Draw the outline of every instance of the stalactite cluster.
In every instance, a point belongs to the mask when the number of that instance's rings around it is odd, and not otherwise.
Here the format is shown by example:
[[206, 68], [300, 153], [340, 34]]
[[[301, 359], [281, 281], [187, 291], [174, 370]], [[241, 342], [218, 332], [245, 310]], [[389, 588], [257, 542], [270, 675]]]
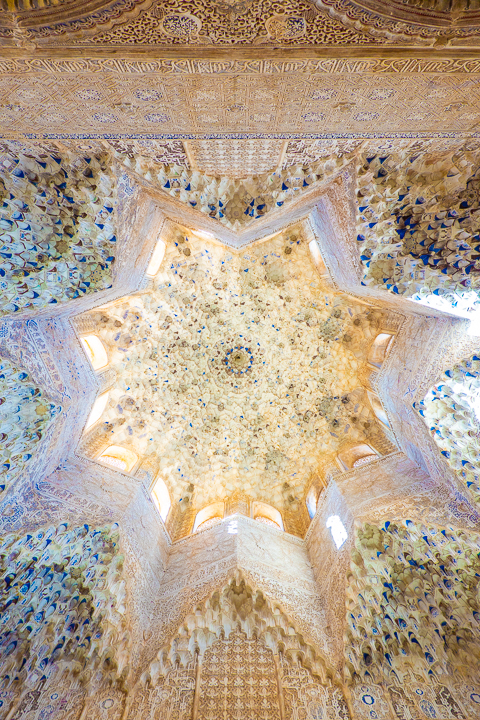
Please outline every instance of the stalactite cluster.
[[0, 358], [0, 493], [4, 492], [30, 461], [38, 444], [54, 417], [61, 411], [61, 407], [57, 406], [49, 400], [44, 391], [37, 387], [28, 373], [20, 369], [7, 360]]
[[115, 153], [125, 165], [152, 182], [173, 197], [185, 203], [238, 232], [254, 220], [262, 217], [272, 210], [277, 209], [298, 198], [303, 193], [338, 173], [349, 161], [349, 155], [332, 154], [306, 167], [300, 164], [290, 166], [244, 179], [237, 179], [207, 175], [179, 164], [159, 164], [142, 155], [131, 157], [126, 153]]
[[444, 147], [437, 141], [398, 144], [384, 150], [359, 155], [357, 162], [357, 239], [364, 270], [363, 283], [408, 296], [436, 294], [455, 305], [461, 296], [473, 290], [477, 294], [480, 288], [480, 158], [477, 144]]
[[66, 523], [58, 527], [21, 536], [11, 533], [0, 538], [0, 681], [3, 691], [15, 687], [24, 690], [24, 683], [32, 684], [55, 671], [69, 671], [81, 683], [88, 684], [96, 670], [101, 670], [105, 682], [121, 681], [128, 674], [128, 635], [125, 624], [125, 583], [121, 574], [123, 557], [119, 551], [119, 538], [117, 525], [94, 529], [86, 525], [70, 529]]
[[238, 576], [204, 602], [198, 605], [193, 612], [186, 616], [177, 633], [170, 642], [159, 650], [157, 656], [141, 679], [143, 683], [157, 684], [175, 665], [186, 667], [193, 662], [196, 651], [202, 655], [217, 640], [237, 631], [245, 633], [248, 638], [256, 637], [261, 638], [267, 647], [274, 652], [281, 652], [288, 661], [301, 663], [323, 681], [327, 682], [327, 671], [325, 660], [306, 641], [279, 607], [274, 607], [261, 592], [253, 590], [238, 573]]
[[115, 194], [112, 169], [108, 154], [96, 156], [42, 151], [36, 147], [28, 151], [20, 146], [17, 153], [10, 143], [1, 156], [0, 171], [0, 313], [8, 313], [29, 308], [41, 308], [81, 296], [109, 286], [112, 279], [112, 269], [115, 258]]
[[473, 355], [445, 372], [444, 378], [429, 390], [424, 399], [416, 407], [424, 419], [434, 440], [449, 464], [472, 492], [476, 500], [480, 502], [480, 450], [479, 445], [480, 423], [480, 357]]
[[452, 529], [441, 530], [407, 521], [403, 522], [386, 522], [381, 527], [367, 523], [357, 528], [347, 591], [346, 666], [350, 678], [364, 682], [394, 679], [401, 683], [403, 676], [411, 671], [428, 682], [433, 673], [438, 677], [450, 675], [453, 666], [456, 673], [475, 673], [480, 656], [480, 604], [477, 588], [480, 571], [480, 540], [478, 536]]

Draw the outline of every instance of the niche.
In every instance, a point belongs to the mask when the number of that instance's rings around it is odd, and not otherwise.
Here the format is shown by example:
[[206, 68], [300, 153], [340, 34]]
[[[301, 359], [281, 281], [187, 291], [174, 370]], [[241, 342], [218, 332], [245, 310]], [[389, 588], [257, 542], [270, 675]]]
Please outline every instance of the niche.
[[306, 496], [305, 500], [308, 512], [311, 519], [315, 516], [318, 506], [319, 498], [324, 488], [317, 487], [314, 483], [310, 488]]
[[109, 396], [109, 392], [105, 392], [96, 399], [93, 406], [85, 426], [85, 431], [91, 428], [101, 417], [107, 405]]
[[322, 258], [320, 249], [316, 239], [314, 239], [309, 242], [309, 248], [312, 258], [314, 264], [320, 276], [324, 276], [327, 275], [327, 269]]
[[158, 273], [165, 254], [166, 246], [165, 242], [162, 240], [158, 240], [154, 249], [148, 266], [146, 271], [146, 275], [150, 277], [154, 277]]
[[390, 428], [390, 424], [387, 416], [380, 399], [377, 394], [371, 391], [367, 391], [371, 406], [377, 418], [382, 424], [388, 428]]
[[377, 459], [378, 454], [370, 445], [363, 443], [353, 447], [343, 450], [337, 455], [337, 459], [342, 470], [347, 471]]

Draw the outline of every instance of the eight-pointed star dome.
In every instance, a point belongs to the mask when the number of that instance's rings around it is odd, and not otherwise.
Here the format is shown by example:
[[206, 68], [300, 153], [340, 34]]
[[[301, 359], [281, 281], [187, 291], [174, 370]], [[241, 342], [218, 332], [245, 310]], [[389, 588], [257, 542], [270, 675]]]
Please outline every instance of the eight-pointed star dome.
[[0, 289], [0, 445], [1, 717], [14, 718], [141, 720], [148, 718], [345, 718], [452, 717], [480, 720], [480, 513], [479, 410], [480, 196], [478, 123], [480, 0], [83, 0], [0, 0], [3, 136], [0, 142]]
[[370, 406], [364, 384], [368, 374], [367, 355], [373, 341], [383, 328], [383, 313], [336, 291], [326, 277], [319, 276], [309, 245], [312, 241], [302, 223], [238, 252], [177, 225], [171, 225], [162, 266], [144, 290], [89, 313], [88, 319], [107, 351], [110, 366], [117, 374], [104, 411], [88, 437], [103, 437], [104, 443], [127, 447], [158, 470], [177, 501], [189, 484], [195, 486], [198, 508], [241, 491], [252, 498], [281, 506], [285, 481], [296, 499], [304, 496], [318, 468], [334, 461], [339, 450], [368, 441], [368, 436], [383, 434]]

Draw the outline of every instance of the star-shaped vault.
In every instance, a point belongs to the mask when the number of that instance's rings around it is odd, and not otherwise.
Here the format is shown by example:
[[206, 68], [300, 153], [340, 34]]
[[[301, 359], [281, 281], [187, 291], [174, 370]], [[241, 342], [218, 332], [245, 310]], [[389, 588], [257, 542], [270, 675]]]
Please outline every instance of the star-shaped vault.
[[[187, 212], [109, 157], [76, 175], [73, 155], [26, 161], [29, 194], [24, 206], [13, 178], [4, 199], [10, 245], [24, 261], [21, 280], [12, 254], [9, 271], [26, 302], [9, 311], [1, 328], [3, 407], [10, 416], [2, 427], [3, 476], [1, 569], [9, 597], [52, 598], [47, 612], [27, 616], [28, 603], [15, 603], [1, 649], [3, 680], [10, 714], [30, 706], [17, 687], [37, 687], [33, 668], [41, 648], [51, 647], [44, 685], [50, 699], [60, 657], [66, 670], [84, 668], [68, 697], [69, 709], [91, 708], [93, 700], [78, 687], [95, 687], [95, 702], [131, 719], [136, 707], [151, 708], [170, 681], [179, 676], [187, 689], [216, 677], [213, 664], [229, 666], [231, 647], [250, 658], [268, 658], [270, 686], [278, 669], [287, 702], [301, 708], [314, 693], [321, 711], [354, 716], [366, 698], [378, 708], [414, 706], [416, 689], [436, 703], [437, 691], [455, 708], [468, 705], [463, 682], [475, 680], [464, 663], [477, 652], [479, 607], [475, 587], [480, 519], [474, 505], [478, 482], [474, 443], [466, 400], [477, 391], [478, 356], [464, 320], [445, 317], [369, 280], [368, 270], [393, 259], [358, 251], [378, 233], [356, 237], [367, 217], [363, 204], [383, 178], [370, 154], [355, 178], [353, 167], [291, 203], [287, 213], [279, 208], [235, 237], [220, 222], [192, 209]], [[59, 282], [49, 296], [41, 289], [63, 256], [56, 237], [25, 236], [34, 201], [41, 203], [48, 186], [51, 213], [64, 221], [65, 262], [78, 255], [81, 272], [71, 274], [72, 300]], [[82, 212], [91, 206], [89, 218], [109, 221], [108, 244], [116, 249], [97, 287], [89, 278], [87, 262], [96, 262]], [[396, 196], [390, 201], [406, 234], [427, 220], [407, 221], [419, 195], [413, 187], [406, 205]], [[108, 177], [113, 201], [92, 195], [98, 178]], [[302, 698], [291, 701], [288, 688], [301, 677]], [[396, 678], [406, 678], [408, 700], [403, 701]], [[169, 694], [160, 709], [167, 717], [174, 701]], [[243, 668], [234, 660], [233, 685]], [[360, 200], [358, 178], [368, 179]], [[445, 685], [431, 683], [432, 668]], [[75, 633], [65, 652], [62, 639]]]
[[109, 368], [116, 373], [101, 416], [88, 431], [84, 445], [96, 438], [94, 457], [109, 458], [108, 446], [122, 446], [136, 458], [136, 466], [144, 461], [160, 473], [175, 504], [181, 499], [188, 486], [194, 486], [196, 509], [240, 493], [256, 501], [270, 503], [282, 513], [288, 498], [298, 508], [321, 469], [336, 464], [337, 458], [357, 445], [367, 448], [366, 457], [373, 459], [392, 446], [373, 410], [367, 392], [377, 336], [394, 337], [387, 333], [392, 322], [388, 314], [335, 290], [320, 262], [318, 245], [308, 223], [303, 222], [241, 251], [234, 251], [199, 233], [169, 222], [159, 240], [166, 248], [160, 269], [143, 290], [79, 317], [79, 325], [90, 324], [104, 347]]

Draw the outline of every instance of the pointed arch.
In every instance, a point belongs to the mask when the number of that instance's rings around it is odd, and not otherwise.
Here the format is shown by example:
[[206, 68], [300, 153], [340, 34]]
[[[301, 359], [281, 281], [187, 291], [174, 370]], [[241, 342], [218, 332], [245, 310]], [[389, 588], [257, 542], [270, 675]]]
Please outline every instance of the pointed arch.
[[241, 571], [237, 570], [229, 579], [200, 602], [186, 615], [173, 636], [161, 646], [141, 678], [141, 683], [155, 685], [170, 672], [173, 667], [190, 667], [198, 654], [201, 658], [207, 649], [220, 638], [228, 638], [232, 632], [239, 630], [249, 638], [258, 637], [275, 654], [281, 653], [287, 659], [307, 669], [324, 683], [336, 676], [335, 670], [331, 669], [319, 651], [310, 644], [288, 615], [259, 589], [254, 589], [247, 581]]

